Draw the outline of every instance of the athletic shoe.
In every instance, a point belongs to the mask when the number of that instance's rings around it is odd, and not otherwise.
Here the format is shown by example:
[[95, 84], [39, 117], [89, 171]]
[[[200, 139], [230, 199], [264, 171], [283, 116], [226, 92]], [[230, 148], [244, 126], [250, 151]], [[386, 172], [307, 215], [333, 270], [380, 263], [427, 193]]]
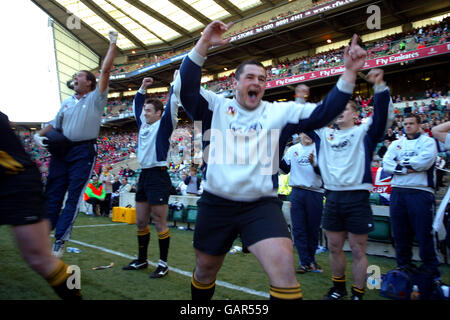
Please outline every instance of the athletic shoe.
[[163, 266], [158, 264], [157, 268], [156, 269], [149, 277], [152, 278], [161, 278], [167, 275], [167, 274], [169, 270], [167, 266]]
[[313, 271], [313, 267], [312, 269], [311, 265], [309, 266], [300, 265], [296, 270], [296, 273], [302, 274]]
[[148, 263], [147, 261], [141, 262], [137, 259], [135, 259], [126, 266], [125, 266], [121, 269], [126, 270], [137, 270], [144, 269], [148, 267]]
[[323, 271], [323, 270], [320, 265], [315, 262], [314, 262], [312, 263], [311, 264], [311, 268], [312, 268], [311, 272], [320, 273], [324, 272]]
[[62, 257], [64, 252], [65, 242], [64, 240], [56, 240], [53, 246], [52, 253], [56, 258], [60, 258]]
[[352, 295], [350, 300], [363, 300], [363, 298], [361, 297], [355, 296], [357, 295]]
[[328, 292], [322, 299], [323, 300], [341, 300], [347, 295], [347, 291], [346, 290], [342, 291], [334, 287], [331, 287]]

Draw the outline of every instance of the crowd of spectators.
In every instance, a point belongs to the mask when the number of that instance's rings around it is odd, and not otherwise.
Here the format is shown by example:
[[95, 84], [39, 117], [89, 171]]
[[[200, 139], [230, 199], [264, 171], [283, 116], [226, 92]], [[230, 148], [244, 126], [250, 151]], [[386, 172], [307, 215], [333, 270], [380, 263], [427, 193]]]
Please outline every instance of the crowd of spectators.
[[[449, 16], [438, 23], [424, 27], [417, 28], [407, 32], [397, 33], [365, 44], [368, 54], [367, 59], [373, 59], [382, 56], [419, 49], [425, 47], [445, 43], [450, 41], [448, 25], [450, 18]], [[343, 65], [343, 57], [344, 45], [340, 48], [331, 50], [307, 57], [299, 57], [280, 61], [276, 64], [267, 68], [267, 72], [268, 80], [273, 80], [300, 74]], [[112, 73], [128, 72], [142, 68], [149, 64], [164, 60], [176, 55], [183, 53], [180, 49], [179, 51], [169, 52], [159, 56], [156, 55], [150, 58], [117, 67]], [[127, 99], [117, 99], [107, 106], [106, 114], [118, 115], [120, 113], [126, 111], [131, 111], [131, 102]], [[206, 88], [218, 92], [231, 90], [233, 74], [207, 83]], [[288, 11], [266, 21], [259, 21], [256, 25], [250, 26], [235, 32], [240, 33], [248, 29], [251, 29], [263, 24], [279, 20], [296, 13], [292, 11]], [[166, 98], [167, 94], [161, 94], [161, 98]], [[121, 106], [118, 108], [113, 108], [116, 106]]]
[[[104, 111], [104, 119], [110, 119], [115, 117], [119, 117], [122, 114], [128, 113], [132, 113], [133, 109], [133, 103], [134, 95], [130, 96], [126, 96], [121, 98], [116, 98], [108, 99], [107, 105]], [[152, 98], [161, 100], [164, 105], [167, 101], [168, 97], [168, 92], [161, 92], [152, 94]]]
[[[431, 129], [439, 124], [450, 120], [450, 91], [430, 89], [424, 91], [422, 96], [416, 98], [397, 95], [393, 96], [395, 119], [392, 125], [387, 131], [383, 141], [379, 142], [375, 152], [373, 166], [378, 167], [390, 143], [404, 136], [403, 120], [405, 115], [409, 113], [418, 114], [422, 120], [422, 129], [423, 133], [433, 137]], [[200, 129], [195, 127], [192, 122], [179, 122], [170, 139], [170, 146], [168, 155], [169, 173], [174, 187], [173, 194], [186, 194], [186, 179], [193, 169], [196, 173], [197, 178], [201, 181], [201, 170], [197, 171], [202, 162], [202, 135]], [[98, 137], [98, 153], [97, 162], [94, 169], [95, 173], [98, 177], [104, 168], [112, 169], [112, 165], [136, 157], [137, 132], [128, 131], [126, 132], [106, 132]], [[47, 150], [34, 144], [29, 133], [22, 136], [22, 141], [26, 150], [31, 156], [41, 171], [43, 181], [45, 182], [48, 170], [49, 160], [49, 154]], [[120, 170], [111, 178], [115, 181], [115, 189], [121, 187], [128, 192], [135, 192], [139, 169], [137, 172], [131, 169], [126, 165], [119, 165]], [[360, 107], [358, 122], [364, 122], [373, 112], [373, 97], [356, 96], [356, 100]], [[436, 163], [443, 164], [450, 158], [440, 142], [438, 142], [439, 156]], [[443, 186], [443, 173], [438, 171], [437, 178], [437, 188]], [[119, 191], [113, 189], [114, 199], [114, 205], [118, 205]]]
[[30, 155], [32, 160], [35, 162], [41, 173], [42, 181], [46, 181], [50, 159], [50, 154], [46, 148], [42, 148], [35, 144], [32, 137], [32, 133], [26, 132], [21, 138], [25, 151]]
[[98, 144], [98, 154], [97, 161], [100, 167], [109, 164], [111, 165], [124, 160], [131, 158], [136, 158], [137, 132], [122, 132], [120, 133], [113, 133], [109, 135], [105, 136], [99, 136], [97, 140]]
[[[390, 129], [391, 135], [397, 139], [404, 135], [402, 124], [403, 116], [407, 113], [418, 113], [422, 119], [422, 130], [431, 136], [431, 128], [443, 122], [450, 120], [449, 92], [445, 90], [426, 90], [422, 96], [418, 97], [396, 95], [392, 97], [395, 106], [396, 120]], [[402, 51], [414, 50], [421, 46], [428, 46], [449, 41], [448, 24], [450, 16], [439, 23], [386, 37], [380, 40], [367, 44], [368, 59], [382, 55], [391, 54]], [[191, 165], [200, 166], [202, 157], [201, 144], [202, 139], [200, 131], [190, 123], [180, 122], [171, 137], [168, 159], [172, 173], [178, 178], [183, 174], [187, 174]], [[309, 57], [301, 57], [290, 60], [279, 61], [277, 65], [267, 67], [268, 80], [272, 80], [339, 65], [343, 64], [343, 47]], [[98, 137], [98, 156], [95, 170], [98, 175], [103, 166], [109, 166], [127, 159], [136, 157], [137, 132], [111, 132]], [[23, 143], [26, 150], [37, 164], [45, 181], [49, 163], [49, 155], [48, 151], [35, 145], [29, 134], [23, 136]], [[133, 96], [109, 99], [104, 115], [106, 119], [118, 116], [126, 112], [132, 112]], [[234, 72], [229, 75], [203, 84], [205, 88], [219, 93], [231, 89]], [[364, 121], [373, 111], [373, 97], [356, 97], [361, 109], [359, 121]], [[168, 93], [152, 93], [152, 97], [166, 102]], [[387, 142], [379, 143], [379, 149], [384, 150]], [[276, 18], [277, 19], [285, 16], [281, 15]], [[169, 53], [163, 57], [170, 57]]]
[[[449, 42], [450, 40], [448, 25], [450, 17], [448, 17], [439, 23], [407, 32], [399, 33], [374, 41], [365, 44], [368, 54], [367, 59], [372, 59], [387, 55], [414, 50], [419, 48]], [[330, 50], [326, 52], [322, 52], [312, 56], [287, 59], [280, 61], [275, 65], [266, 68], [268, 80], [274, 80], [301, 74], [339, 66], [343, 65], [343, 61], [344, 45], [341, 48]], [[220, 93], [232, 89], [232, 80], [234, 77], [234, 72], [229, 75], [206, 83], [206, 88]]]
[[107, 105], [104, 112], [104, 117], [107, 118], [115, 117], [126, 112], [132, 112], [132, 108], [133, 96], [129, 97], [117, 98], [110, 99], [108, 100]]
[[[405, 115], [410, 113], [419, 115], [422, 122], [422, 131], [432, 137], [433, 137], [431, 130], [433, 127], [450, 120], [450, 90], [443, 94], [441, 90], [435, 90], [431, 89], [425, 91], [421, 99], [415, 99], [412, 97], [407, 98], [398, 96], [392, 96], [392, 99], [397, 108], [394, 109], [395, 116], [395, 120], [385, 137], [385, 141], [381, 145], [386, 146], [386, 140], [392, 141], [396, 140], [404, 136], [403, 120]], [[370, 104], [362, 111], [367, 115], [371, 113], [373, 108]], [[440, 151], [445, 153], [445, 149], [439, 141]]]
[[[396, 95], [392, 97], [394, 104], [395, 121], [387, 132], [384, 141], [379, 143], [376, 151], [375, 160], [380, 160], [389, 143], [404, 136], [402, 121], [404, 116], [409, 113], [419, 114], [422, 120], [422, 131], [432, 137], [431, 129], [435, 126], [450, 120], [450, 91], [447, 86], [444, 90], [433, 89], [425, 90], [421, 96], [417, 97]], [[168, 156], [169, 169], [174, 185], [178, 185], [184, 175], [187, 175], [191, 167], [200, 167], [202, 160], [202, 135], [200, 129], [195, 127], [193, 123], [180, 121], [170, 139], [170, 146]], [[136, 157], [137, 135], [136, 131], [109, 132], [101, 134], [98, 139], [98, 155], [94, 173], [99, 175], [102, 167], [106, 166], [110, 168], [116, 163]], [[49, 163], [49, 153], [45, 148], [41, 148], [34, 144], [29, 133], [23, 135], [22, 139], [25, 149], [37, 164], [41, 172], [44, 182], [46, 177]], [[356, 96], [356, 101], [360, 104], [359, 122], [364, 122], [373, 112], [373, 97]], [[118, 173], [119, 179], [136, 177], [138, 173], [123, 165]], [[447, 155], [442, 147], [443, 157]], [[135, 189], [135, 183], [131, 184]]]
[[[366, 44], [366, 48], [368, 53], [368, 59], [372, 59], [378, 57], [408, 51], [415, 50], [423, 46], [430, 46], [450, 41], [448, 25], [450, 18], [449, 16], [440, 22], [426, 27], [417, 28], [410, 31], [396, 34]], [[266, 68], [268, 80], [274, 80], [305, 73], [339, 66], [343, 65], [343, 57], [344, 47], [331, 50], [307, 57], [299, 57], [291, 59], [285, 59], [272, 66]], [[105, 110], [104, 117], [108, 119], [127, 112], [132, 112], [132, 106], [133, 96], [110, 99]], [[232, 73], [231, 74], [203, 84], [204, 88], [219, 93], [232, 91], [232, 80], [236, 74]], [[167, 100], [168, 92], [154, 93], [153, 98], [161, 99], [164, 104]]]
[[237, 35], [264, 25], [282, 20], [291, 16], [302, 12], [317, 6], [332, 1], [330, 0], [316, 0], [311, 2], [307, 1], [301, 4], [302, 6], [278, 14], [270, 18], [257, 21], [255, 24], [244, 26], [238, 30], [234, 30], [230, 33], [226, 33], [226, 36], [229, 37]]

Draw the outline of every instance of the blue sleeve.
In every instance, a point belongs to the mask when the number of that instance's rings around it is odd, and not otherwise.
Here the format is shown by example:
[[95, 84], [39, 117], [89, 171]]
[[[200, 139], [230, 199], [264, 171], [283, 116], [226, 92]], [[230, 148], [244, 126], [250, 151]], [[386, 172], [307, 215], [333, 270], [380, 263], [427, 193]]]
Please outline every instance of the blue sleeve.
[[379, 141], [381, 141], [384, 136], [389, 115], [390, 101], [390, 90], [386, 87], [385, 89], [379, 92], [375, 92], [374, 99], [374, 113], [372, 117], [372, 122], [367, 132], [367, 142], [369, 145], [369, 149], [373, 151]]
[[163, 114], [161, 118], [156, 138], [156, 152], [158, 161], [163, 161], [167, 160], [167, 156], [170, 146], [170, 138], [174, 129], [175, 129], [177, 122], [178, 106], [176, 98], [173, 94], [173, 87], [171, 87], [169, 94], [169, 98], [167, 104], [164, 109]]
[[305, 119], [300, 120], [296, 129], [297, 132], [301, 132], [310, 131], [324, 127], [334, 120], [337, 116], [343, 112], [352, 94], [348, 89], [344, 91], [339, 88], [343, 86], [340, 78], [337, 85], [328, 93], [320, 104], [314, 109], [309, 117]]
[[282, 171], [286, 174], [288, 174], [290, 172], [291, 166], [288, 164], [287, 163], [284, 159], [282, 159], [279, 166]]
[[201, 84], [202, 68], [191, 59], [191, 54], [197, 54], [193, 49], [190, 54], [185, 57], [181, 65], [179, 73], [175, 82], [175, 91], [185, 111], [192, 120], [203, 120], [204, 115], [208, 110], [209, 103], [201, 94]]
[[135, 97], [133, 101], [133, 110], [135, 118], [137, 123], [138, 129], [139, 131], [141, 124], [142, 126], [141, 115], [142, 114], [145, 101], [145, 94], [143, 94], [139, 92], [137, 92]]
[[[203, 135], [210, 129], [211, 125], [214, 105], [216, 104], [216, 94], [210, 91], [201, 89], [201, 71], [202, 59], [205, 60], [194, 49], [185, 57], [182, 63], [178, 74], [174, 82], [174, 94], [191, 120], [202, 122], [202, 133]], [[202, 148], [204, 151], [211, 141], [205, 139], [202, 143]]]
[[160, 130], [163, 130], [165, 132], [164, 137], [165, 139], [169, 139], [172, 132], [174, 128], [174, 123], [176, 126], [177, 120], [177, 114], [178, 106], [176, 103], [176, 99], [173, 95], [173, 87], [171, 87], [170, 90], [168, 97], [168, 101], [164, 109], [163, 114], [161, 118], [161, 121]]
[[291, 137], [294, 133], [297, 133], [297, 125], [291, 124], [287, 124], [282, 130], [280, 135], [279, 142], [279, 152], [280, 168], [285, 172], [287, 173], [291, 170], [287, 171], [286, 171], [281, 167], [281, 163], [283, 158], [283, 154], [285, 150], [287, 143]]
[[316, 165], [312, 167], [314, 171], [317, 175], [321, 176], [321, 173], [320, 168], [318, 164], [319, 155], [320, 151], [320, 145], [321, 141], [320, 138], [315, 131], [308, 131], [304, 133], [306, 134], [312, 139], [314, 144], [315, 144], [316, 150]]

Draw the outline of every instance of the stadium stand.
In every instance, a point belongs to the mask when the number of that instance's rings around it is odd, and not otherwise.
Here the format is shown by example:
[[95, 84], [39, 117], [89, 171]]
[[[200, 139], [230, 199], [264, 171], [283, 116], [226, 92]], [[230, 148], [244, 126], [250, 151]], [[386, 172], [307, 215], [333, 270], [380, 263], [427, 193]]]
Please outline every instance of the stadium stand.
[[[450, 16], [437, 23], [423, 26], [404, 32], [390, 35], [365, 43], [369, 59], [415, 50], [422, 46], [426, 47], [449, 42], [448, 25]], [[423, 95], [406, 92], [393, 97], [396, 114], [400, 116], [405, 114], [405, 110], [419, 113], [423, 118], [423, 129], [431, 134], [430, 128], [449, 119], [448, 92], [445, 94], [446, 84], [442, 84], [442, 88], [438, 90], [429, 89]], [[272, 64], [266, 68], [269, 81], [343, 65], [342, 62], [343, 47], [307, 56], [301, 56], [290, 58], [274, 57]], [[97, 174], [102, 166], [107, 165], [117, 168], [128, 159], [136, 157], [135, 150], [137, 142], [136, 132], [126, 132], [100, 135], [98, 140], [99, 154], [95, 170]], [[183, 166], [187, 169], [192, 162], [195, 153], [192, 142], [193, 125], [187, 120], [183, 121], [172, 134], [169, 158], [173, 168]], [[301, 6], [297, 3], [283, 7], [284, 11], [274, 16], [272, 11], [246, 19], [234, 25], [230, 30], [228, 36], [241, 33], [267, 23], [280, 20], [314, 6], [328, 2], [323, 0], [313, 4], [308, 1], [301, 1]], [[133, 95], [124, 96], [122, 92], [120, 98], [110, 98], [104, 113], [104, 122], [120, 118], [133, 117], [132, 111]], [[179, 50], [157, 54], [145, 59], [123, 64], [115, 65], [114, 73], [128, 72], [138, 70], [150, 64], [163, 61], [180, 54], [187, 52], [190, 48]], [[44, 179], [48, 161], [48, 152], [33, 145], [29, 136], [24, 136], [24, 144], [43, 172]], [[217, 80], [209, 81], [203, 84], [205, 88], [219, 93], [231, 90], [233, 73], [220, 77], [216, 76]], [[364, 101], [370, 101], [371, 97], [356, 96], [361, 106], [360, 122], [370, 115], [371, 105]], [[152, 93], [152, 97], [161, 99], [164, 103], [167, 99], [167, 92]], [[396, 137], [402, 135], [400, 126], [393, 126]], [[179, 179], [179, 175], [174, 174], [174, 185]], [[383, 146], [384, 142], [379, 142], [376, 152]], [[431, 106], [432, 99], [436, 104]]]
[[[373, 40], [365, 44], [368, 52], [368, 59], [372, 59], [400, 52], [407, 52], [421, 48], [445, 43], [450, 41], [450, 37], [448, 29], [449, 16], [438, 23], [423, 27], [417, 28], [411, 31], [393, 34], [382, 38], [382, 39]], [[298, 75], [306, 72], [315, 71], [327, 68], [339, 66], [343, 64], [343, 53], [344, 45], [341, 48], [319, 53], [312, 56], [301, 56], [289, 59], [284, 59], [281, 57], [275, 59], [278, 63], [273, 63], [273, 66], [267, 68], [269, 80], [276, 80], [287, 76]], [[230, 89], [231, 85], [231, 76], [205, 83], [208, 89], [218, 92]], [[130, 72], [147, 66], [139, 61], [128, 65], [128, 69], [119, 72]], [[173, 55], [164, 55], [158, 60], [163, 61]], [[190, 48], [184, 52], [177, 52], [176, 55], [189, 52]], [[253, 28], [259, 24], [248, 27]], [[289, 15], [294, 13], [288, 11]]]
[[[404, 136], [402, 121], [407, 113], [418, 113], [422, 120], [422, 131], [432, 137], [431, 129], [442, 122], [450, 121], [450, 85], [447, 72], [450, 47], [448, 6], [436, 0], [426, 2], [415, 0], [377, 2], [383, 9], [382, 31], [370, 30], [365, 26], [366, 8], [372, 2], [364, 0], [317, 0], [262, 0], [253, 11], [242, 10], [234, 4], [240, 1], [214, 1], [215, 4], [228, 3], [229, 16], [221, 17], [225, 22], [236, 21], [227, 34], [233, 41], [229, 47], [213, 49], [204, 66], [202, 86], [206, 89], [229, 96], [233, 96], [234, 69], [239, 62], [253, 56], [262, 61], [266, 67], [268, 81], [276, 84], [266, 90], [265, 100], [276, 101], [292, 100], [295, 84], [304, 83], [311, 87], [310, 102], [319, 102], [340, 73], [313, 79], [308, 76], [332, 69], [337, 70], [343, 66], [343, 48], [354, 32], [367, 37], [364, 43], [368, 53], [367, 60], [389, 59], [427, 49], [425, 57], [407, 59], [383, 66], [394, 104], [395, 120], [391, 128], [393, 140]], [[83, 290], [96, 299], [188, 299], [189, 293], [181, 297], [167, 288], [178, 280], [173, 275], [177, 269], [192, 271], [192, 234], [183, 230], [193, 230], [195, 226], [198, 196], [183, 196], [175, 189], [191, 166], [200, 166], [202, 137], [184, 112], [180, 112], [178, 124], [171, 137], [168, 157], [169, 173], [174, 189], [169, 201], [168, 220], [172, 228], [176, 256], [172, 277], [154, 290], [139, 289], [142, 279], [114, 277], [115, 289], [103, 287], [110, 284], [107, 272], [99, 273], [89, 271], [100, 258], [109, 259], [114, 252], [130, 253], [130, 232], [104, 231], [100, 226], [95, 228], [95, 236], [80, 239], [72, 244], [83, 248], [83, 254], [73, 254], [72, 259], [83, 267]], [[159, 88], [148, 93], [149, 97], [167, 101], [167, 89], [174, 69], [178, 68], [182, 58], [193, 46], [202, 28], [185, 29], [172, 23], [180, 34], [180, 38], [170, 39], [162, 37], [157, 45], [145, 43], [130, 31], [126, 36], [131, 44], [123, 47], [111, 73], [109, 97], [102, 120], [103, 124], [98, 139], [98, 155], [93, 174], [100, 174], [102, 166], [109, 166], [113, 176], [126, 177], [134, 189], [141, 170], [136, 158], [137, 136], [132, 110], [134, 95], [143, 77], [152, 75]], [[369, 263], [378, 265], [380, 260], [372, 260], [372, 256], [395, 257], [389, 213], [389, 196], [390, 178], [382, 174], [380, 153], [386, 145], [386, 139], [379, 142], [375, 151], [373, 165], [374, 187], [370, 199], [374, 215], [375, 230], [368, 235], [367, 252], [372, 255]], [[36, 131], [25, 125], [16, 129], [26, 149], [39, 168], [45, 183], [49, 162], [48, 150], [36, 146], [31, 137]], [[373, 92], [362, 79], [358, 79], [354, 97], [360, 108], [358, 122], [363, 123], [373, 112]], [[83, 20], [81, 31], [76, 29], [70, 31], [97, 54], [100, 62], [102, 55], [101, 33]], [[449, 180], [444, 170], [449, 170], [450, 153], [442, 148], [436, 161], [438, 184], [436, 196], [438, 206], [448, 188]], [[322, 290], [321, 283], [329, 280], [330, 273], [328, 259], [323, 258], [324, 273], [301, 279], [306, 299], [320, 299], [315, 290]], [[69, 15], [65, 7], [71, 0], [36, 1], [62, 25]], [[231, 282], [264, 291], [258, 280], [255, 286], [250, 278], [241, 279], [242, 265], [232, 265], [230, 271], [225, 269], [219, 280], [230, 278]], [[104, 11], [104, 3], [111, 5], [117, 1], [77, 1], [78, 8], [87, 3], [110, 24], [121, 28], [120, 20]], [[443, 279], [449, 282], [448, 249], [439, 247], [441, 256], [446, 264]], [[121, 197], [120, 206], [134, 206], [135, 193], [130, 192]], [[221, 292], [232, 289], [220, 288], [216, 294], [219, 299], [236, 299], [235, 291], [228, 295]], [[201, 12], [195, 17], [204, 25], [215, 19]], [[286, 200], [283, 204], [283, 213], [290, 226], [290, 203]], [[104, 246], [110, 253], [93, 258], [92, 251]], [[128, 6], [148, 4], [156, 1], [124, 1]], [[20, 287], [11, 297], [27, 297], [27, 291]], [[367, 290], [368, 299], [380, 298], [377, 290]], [[388, 263], [381, 263], [384, 272], [396, 262], [392, 259], [385, 259]], [[84, 214], [79, 217], [89, 224], [101, 224], [98, 218], [94, 222]], [[184, 1], [181, 5], [191, 13], [196, 11], [186, 3], [202, 1]], [[86, 235], [89, 228], [82, 226], [73, 232]], [[414, 243], [413, 260], [419, 260], [418, 246]], [[244, 260], [246, 255], [236, 255], [226, 261]], [[326, 237], [321, 233], [320, 246], [327, 246]], [[95, 243], [96, 248], [83, 247], [83, 242]], [[437, 14], [446, 16], [438, 21], [430, 19]], [[443, 45], [447, 47], [435, 55], [434, 49]], [[130, 285], [135, 286], [134, 290], [120, 291]], [[126, 9], [122, 7], [119, 11], [126, 18]], [[93, 73], [99, 75], [99, 68], [93, 68]], [[3, 293], [2, 297], [10, 299], [9, 293]], [[170, 0], [165, 2], [176, 5], [177, 1]], [[255, 298], [244, 294], [242, 299]], [[350, 251], [347, 243], [344, 250]]]

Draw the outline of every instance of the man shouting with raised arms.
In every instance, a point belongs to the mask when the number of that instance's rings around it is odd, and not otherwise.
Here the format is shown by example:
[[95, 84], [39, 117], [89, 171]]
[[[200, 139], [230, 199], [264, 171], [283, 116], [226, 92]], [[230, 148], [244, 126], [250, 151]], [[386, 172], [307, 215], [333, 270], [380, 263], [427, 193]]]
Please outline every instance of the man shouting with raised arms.
[[[110, 44], [104, 59], [98, 81], [93, 73], [87, 70], [79, 71], [74, 78], [74, 95], [64, 100], [59, 111], [54, 119], [34, 136], [35, 143], [42, 147], [47, 147], [52, 155], [49, 166], [49, 172], [46, 185], [46, 211], [51, 223], [51, 228], [55, 230], [55, 242], [53, 246], [53, 254], [57, 257], [61, 257], [64, 252], [65, 242], [70, 239], [73, 225], [77, 216], [82, 194], [89, 181], [90, 176], [96, 162], [97, 150], [97, 139], [100, 128], [102, 116], [107, 103], [108, 89], [110, 75], [117, 49], [116, 43], [119, 35], [116, 31], [110, 31], [108, 35]], [[64, 202], [66, 191], [68, 196]]]
[[202, 122], [203, 136], [211, 142], [204, 142], [205, 165], [203, 174], [205, 179], [204, 191], [198, 202], [199, 209], [194, 236], [194, 246], [196, 254], [196, 266], [192, 276], [191, 291], [193, 300], [211, 299], [214, 293], [216, 276], [223, 263], [226, 254], [237, 237], [241, 237], [244, 251], [254, 253], [270, 280], [270, 298], [275, 299], [302, 299], [302, 292], [295, 276], [292, 241], [277, 196], [278, 145], [281, 131], [286, 125], [304, 121], [304, 127], [308, 130], [322, 127], [342, 112], [352, 94], [358, 70], [364, 65], [366, 53], [357, 43], [356, 34], [350, 46], [345, 49], [345, 63], [346, 69], [337, 84], [316, 108], [298, 104], [294, 102], [270, 103], [262, 100], [266, 84], [266, 70], [260, 62], [254, 60], [245, 62], [237, 67], [234, 81], [235, 99], [229, 99], [200, 88], [201, 69], [210, 47], [226, 44], [229, 40], [222, 39], [222, 35], [231, 26], [215, 20], [205, 28], [195, 47], [183, 61], [173, 89], [190, 118]]

